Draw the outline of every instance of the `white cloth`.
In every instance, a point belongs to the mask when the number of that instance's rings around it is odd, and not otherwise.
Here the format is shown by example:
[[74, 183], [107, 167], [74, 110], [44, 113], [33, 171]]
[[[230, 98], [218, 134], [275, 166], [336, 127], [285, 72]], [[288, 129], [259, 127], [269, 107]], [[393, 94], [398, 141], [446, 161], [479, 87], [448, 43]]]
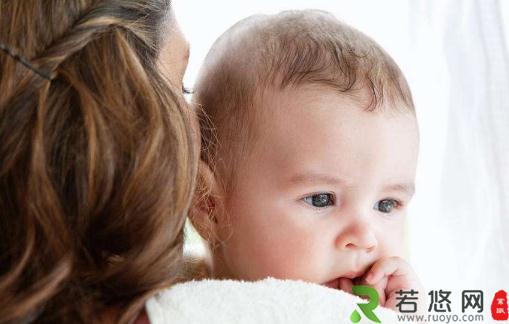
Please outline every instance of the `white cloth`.
[[[362, 314], [356, 303], [367, 303], [361, 299], [338, 290], [300, 281], [280, 280], [269, 278], [264, 280], [255, 282], [246, 282], [227, 280], [212, 280], [192, 281], [176, 285], [169, 289], [161, 292], [146, 303], [146, 308], [151, 324], [175, 323], [179, 324], [188, 323], [198, 324], [202, 323], [217, 324], [237, 323], [241, 324], [260, 323], [290, 323], [294, 324], [303, 323], [309, 324], [316, 323], [351, 323], [350, 316], [355, 309], [363, 316], [359, 323], [373, 323]], [[373, 311], [382, 323], [404, 323], [398, 321], [396, 313], [388, 309], [378, 307]]]

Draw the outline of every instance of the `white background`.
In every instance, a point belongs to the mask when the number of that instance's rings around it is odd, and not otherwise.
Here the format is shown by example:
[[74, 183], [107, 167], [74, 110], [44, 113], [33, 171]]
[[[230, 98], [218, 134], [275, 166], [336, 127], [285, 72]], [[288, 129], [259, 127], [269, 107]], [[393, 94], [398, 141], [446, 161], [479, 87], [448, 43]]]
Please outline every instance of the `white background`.
[[178, 21], [191, 46], [191, 57], [185, 80], [186, 86], [192, 88], [198, 70], [209, 48], [217, 37], [235, 22], [250, 15], [260, 13], [273, 13], [286, 9], [318, 8], [326, 10], [375, 39], [394, 57], [407, 77], [414, 96], [420, 127], [421, 142], [416, 195], [410, 209], [407, 246], [409, 259], [421, 278], [426, 288], [449, 289], [456, 293], [463, 289], [509, 290], [509, 150], [509, 60], [507, 42], [509, 15], [509, 1], [502, 0], [426, 1], [338, 1], [312, 0], [282, 1], [278, 0], [236, 1], [216, 0], [212, 1], [176, 0], [174, 4]]

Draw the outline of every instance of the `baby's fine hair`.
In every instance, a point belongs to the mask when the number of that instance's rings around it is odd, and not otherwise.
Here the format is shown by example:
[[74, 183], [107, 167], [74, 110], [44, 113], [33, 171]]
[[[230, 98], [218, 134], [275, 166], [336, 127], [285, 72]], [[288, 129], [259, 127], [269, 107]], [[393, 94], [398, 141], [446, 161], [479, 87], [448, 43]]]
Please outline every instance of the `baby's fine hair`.
[[202, 159], [213, 168], [219, 168], [222, 175], [229, 183], [225, 186], [231, 189], [235, 173], [233, 167], [238, 160], [248, 156], [250, 144], [255, 137], [254, 122], [260, 109], [256, 105], [267, 90], [279, 90], [306, 85], [318, 85], [354, 98], [368, 92], [368, 100], [362, 100], [366, 110], [374, 111], [387, 106], [399, 107], [414, 114], [414, 106], [410, 90], [402, 73], [392, 58], [371, 38], [338, 20], [331, 13], [315, 10], [297, 11], [285, 11], [275, 15], [255, 15], [240, 21], [224, 33], [212, 47], [206, 59], [195, 89], [194, 101], [201, 106]]

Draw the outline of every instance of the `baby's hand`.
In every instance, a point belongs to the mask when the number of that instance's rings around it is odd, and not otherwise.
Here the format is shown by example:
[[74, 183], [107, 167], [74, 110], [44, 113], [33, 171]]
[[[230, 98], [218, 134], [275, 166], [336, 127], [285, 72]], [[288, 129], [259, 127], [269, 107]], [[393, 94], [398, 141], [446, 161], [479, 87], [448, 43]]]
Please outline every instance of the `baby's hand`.
[[390, 257], [381, 259], [374, 263], [370, 269], [364, 276], [363, 281], [367, 284], [372, 286], [378, 291], [380, 298], [380, 304], [385, 307], [398, 311], [396, 307], [399, 301], [395, 298], [401, 296], [396, 293], [401, 290], [406, 291], [414, 290], [419, 292], [419, 300], [422, 300], [424, 291], [415, 273], [409, 264], [401, 258], [397, 257]]
[[398, 311], [396, 306], [399, 301], [395, 298], [400, 296], [396, 292], [401, 290], [406, 291], [414, 290], [420, 293], [413, 297], [418, 297], [418, 301], [422, 302], [424, 291], [415, 273], [409, 264], [401, 258], [397, 257], [383, 258], [374, 263], [368, 271], [361, 278], [355, 279], [353, 283], [347, 279], [342, 278], [340, 281], [340, 288], [351, 293], [352, 284], [359, 284], [373, 286], [378, 292], [380, 305]]

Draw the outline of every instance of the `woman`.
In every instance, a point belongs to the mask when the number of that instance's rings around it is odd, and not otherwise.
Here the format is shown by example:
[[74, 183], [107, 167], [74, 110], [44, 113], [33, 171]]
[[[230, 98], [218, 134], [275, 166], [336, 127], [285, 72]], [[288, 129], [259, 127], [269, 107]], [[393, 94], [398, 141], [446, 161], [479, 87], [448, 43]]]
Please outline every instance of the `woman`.
[[121, 1], [77, 0], [20, 1], [2, 0], [0, 6], [0, 323], [9, 322], [131, 322], [138, 318], [146, 300], [156, 291], [175, 282], [181, 265], [184, 222], [194, 184], [197, 155], [191, 124], [193, 118], [181, 95], [181, 82], [186, 63], [187, 46], [178, 31], [168, 0]]

